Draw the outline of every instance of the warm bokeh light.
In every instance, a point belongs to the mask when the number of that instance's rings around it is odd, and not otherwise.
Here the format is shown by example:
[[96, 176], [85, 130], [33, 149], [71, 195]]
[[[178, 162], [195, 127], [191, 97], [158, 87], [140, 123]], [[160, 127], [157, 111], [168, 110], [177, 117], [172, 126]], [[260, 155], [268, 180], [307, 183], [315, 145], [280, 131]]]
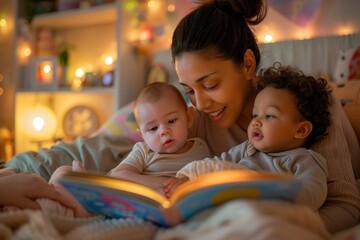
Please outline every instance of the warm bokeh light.
[[105, 57], [104, 61], [105, 65], [109, 65], [108, 66], [112, 64], [113, 64], [113, 58], [110, 56], [106, 56], [108, 57]]
[[22, 127], [24, 131], [31, 139], [36, 140], [49, 140], [53, 138], [57, 128], [57, 119], [54, 112], [48, 107], [41, 105], [36, 106], [28, 109], [22, 113], [22, 118], [23, 122]]
[[75, 70], [75, 77], [80, 78], [84, 77], [85, 73], [85, 71], [81, 68], [79, 68]]
[[42, 61], [44, 62], [40, 62], [37, 68], [38, 69], [36, 75], [37, 73], [37, 79], [40, 83], [41, 82], [47, 83], [52, 81], [53, 79], [53, 64], [49, 61]]
[[74, 90], [80, 90], [82, 87], [83, 82], [83, 78], [74, 78], [71, 84], [71, 88]]
[[348, 26], [343, 26], [341, 27], [337, 30], [337, 33], [340, 35], [348, 35], [353, 33], [356, 31], [352, 28], [354, 27]]
[[26, 41], [22, 41], [18, 44], [17, 51], [17, 55], [20, 63], [27, 63], [32, 52], [30, 45], [30, 43]]
[[274, 37], [270, 34], [266, 34], [264, 37], [264, 41], [265, 43], [269, 43], [272, 42], [273, 38]]
[[149, 0], [147, 5], [148, 5], [149, 8], [155, 8], [157, 6], [157, 2], [154, 0]]
[[1, 20], [0, 18], [0, 28], [5, 28], [7, 24], [7, 23], [6, 19], [2, 18]]
[[46, 73], [50, 73], [52, 69], [51, 65], [49, 64], [44, 64], [43, 68], [43, 72]]
[[43, 130], [45, 124], [45, 120], [44, 117], [40, 116], [36, 117], [34, 117], [32, 121], [32, 124], [35, 130], [35, 131], [39, 132]]
[[167, 11], [170, 12], [175, 12], [176, 8], [174, 4], [169, 4], [167, 8]]

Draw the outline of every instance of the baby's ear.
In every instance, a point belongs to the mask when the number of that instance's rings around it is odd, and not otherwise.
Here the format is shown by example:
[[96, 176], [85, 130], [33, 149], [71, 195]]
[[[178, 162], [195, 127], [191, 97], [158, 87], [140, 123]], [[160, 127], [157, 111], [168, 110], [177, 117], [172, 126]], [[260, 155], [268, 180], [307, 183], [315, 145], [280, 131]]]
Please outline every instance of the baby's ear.
[[192, 107], [188, 107], [187, 110], [188, 124], [188, 128], [191, 128], [193, 126], [195, 115], [195, 111]]
[[300, 139], [304, 139], [308, 137], [311, 132], [313, 128], [313, 126], [311, 122], [307, 120], [306, 120], [299, 123], [297, 131], [295, 135], [295, 138]]
[[143, 139], [143, 135], [140, 129], [138, 128], [137, 127], [136, 131], [138, 134], [138, 136], [139, 134], [142, 139]]

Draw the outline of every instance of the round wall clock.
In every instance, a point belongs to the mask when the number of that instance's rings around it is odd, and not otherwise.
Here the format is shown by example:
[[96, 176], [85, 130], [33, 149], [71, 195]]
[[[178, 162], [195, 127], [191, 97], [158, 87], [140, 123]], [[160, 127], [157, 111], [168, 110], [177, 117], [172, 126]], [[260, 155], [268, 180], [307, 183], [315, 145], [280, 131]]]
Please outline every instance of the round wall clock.
[[97, 130], [99, 126], [98, 118], [94, 111], [90, 107], [84, 106], [75, 106], [68, 111], [65, 115], [63, 122], [63, 127], [65, 135], [70, 138], [73, 139], [77, 137], [85, 137], [89, 136]]
[[147, 84], [149, 84], [155, 82], [166, 82], [168, 77], [167, 71], [166, 70], [162, 64], [154, 64], [156, 65], [152, 66], [148, 74], [147, 79]]

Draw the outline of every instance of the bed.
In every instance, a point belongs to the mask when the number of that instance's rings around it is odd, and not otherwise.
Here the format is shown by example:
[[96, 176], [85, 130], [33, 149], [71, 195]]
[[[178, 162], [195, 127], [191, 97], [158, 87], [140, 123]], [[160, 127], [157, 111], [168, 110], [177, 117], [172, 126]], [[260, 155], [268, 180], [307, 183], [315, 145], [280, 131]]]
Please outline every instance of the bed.
[[[228, 203], [218, 208], [202, 212], [187, 222], [170, 229], [162, 229], [148, 222], [131, 219], [107, 219], [100, 217], [81, 219], [63, 218], [38, 211], [24, 210], [12, 213], [0, 213], [0, 239], [112, 239], [116, 238], [125, 239], [262, 239], [334, 239], [338, 240], [353, 239], [360, 239], [360, 223], [352, 228], [333, 234], [326, 231], [318, 216], [306, 208], [281, 202], [239, 200]], [[323, 37], [314, 39], [290, 41], [260, 45], [262, 56], [262, 64], [260, 68], [269, 66], [276, 61], [296, 66], [302, 69], [305, 73], [327, 78], [334, 88], [334, 92], [343, 104], [347, 115], [360, 140], [360, 58], [357, 54], [360, 46], [360, 33], [351, 35]], [[50, 159], [57, 153], [60, 157], [59, 163], [64, 163], [80, 156], [72, 153], [71, 149], [75, 145], [82, 149], [79, 154], [91, 156], [96, 159], [105, 159], [100, 163], [87, 163], [84, 167], [108, 170], [114, 166], [132, 146], [135, 142], [140, 140], [135, 131], [136, 126], [132, 112], [132, 102], [117, 111], [113, 117], [106, 122], [92, 138], [87, 139], [79, 138], [71, 145], [61, 142], [52, 148], [52, 154], [43, 149], [39, 154], [45, 163], [51, 165]], [[24, 153], [14, 157], [13, 165], [34, 171], [43, 176], [48, 177], [52, 167], [36, 171], [37, 162], [32, 160], [31, 153]], [[153, 56], [153, 64], [162, 64], [168, 73], [168, 78], [170, 82], [176, 83], [176, 75], [171, 64], [171, 57], [169, 51], [160, 51]], [[360, 178], [360, 161], [353, 164], [356, 178]]]

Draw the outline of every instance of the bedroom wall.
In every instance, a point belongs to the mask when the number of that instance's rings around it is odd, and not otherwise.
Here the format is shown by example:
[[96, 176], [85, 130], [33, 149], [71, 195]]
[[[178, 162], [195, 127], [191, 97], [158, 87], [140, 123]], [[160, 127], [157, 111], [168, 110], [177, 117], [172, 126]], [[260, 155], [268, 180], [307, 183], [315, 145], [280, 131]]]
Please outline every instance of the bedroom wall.
[[[298, 39], [307, 39], [316, 37], [336, 35], [343, 35], [360, 32], [360, 19], [359, 17], [360, 1], [354, 0], [268, 0], [270, 6], [269, 9], [268, 14], [262, 23], [254, 29], [260, 41], [264, 41], [263, 38], [265, 34], [269, 33], [273, 35], [273, 42]], [[301, 17], [305, 24], [301, 25], [299, 21]], [[277, 10], [275, 4], [280, 4], [280, 6]]]

